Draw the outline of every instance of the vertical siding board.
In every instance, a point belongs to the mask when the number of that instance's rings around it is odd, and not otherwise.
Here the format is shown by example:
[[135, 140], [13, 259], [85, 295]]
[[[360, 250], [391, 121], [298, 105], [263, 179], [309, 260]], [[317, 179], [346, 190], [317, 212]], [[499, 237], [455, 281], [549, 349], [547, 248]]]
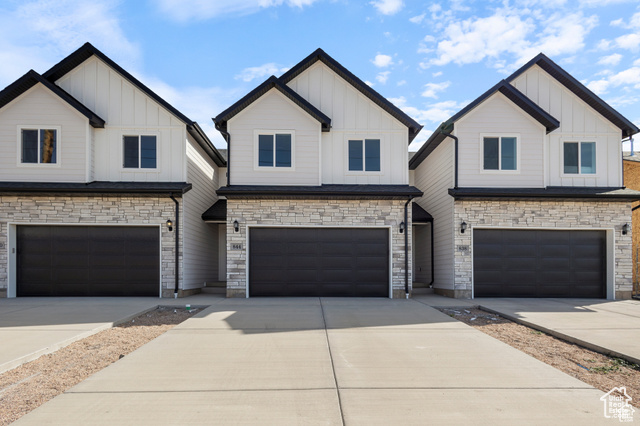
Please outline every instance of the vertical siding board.
[[82, 103], [86, 106], [92, 111], [96, 111], [97, 83], [97, 62], [94, 60], [88, 62], [84, 68], [84, 78], [83, 97]]

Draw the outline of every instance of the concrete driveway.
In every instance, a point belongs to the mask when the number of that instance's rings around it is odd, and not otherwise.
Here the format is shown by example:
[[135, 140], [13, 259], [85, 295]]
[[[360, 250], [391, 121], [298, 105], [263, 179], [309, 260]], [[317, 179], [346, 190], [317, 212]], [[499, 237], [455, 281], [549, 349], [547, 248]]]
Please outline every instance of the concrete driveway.
[[67, 425], [156, 424], [269, 424], [278, 425], [301, 424], [345, 425], [434, 424], [517, 425], [528, 424], [604, 424], [601, 392], [415, 300], [306, 298], [302, 299], [224, 299], [17, 421], [19, 425], [63, 424]]

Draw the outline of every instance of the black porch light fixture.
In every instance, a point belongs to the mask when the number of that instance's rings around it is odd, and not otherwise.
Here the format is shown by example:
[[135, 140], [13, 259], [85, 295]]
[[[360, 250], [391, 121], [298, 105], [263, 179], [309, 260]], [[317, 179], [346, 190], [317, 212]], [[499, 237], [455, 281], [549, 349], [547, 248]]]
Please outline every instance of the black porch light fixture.
[[166, 225], [168, 229], [169, 232], [173, 231], [173, 223], [171, 219], [170, 219], [166, 221]]
[[239, 232], [239, 224], [238, 220], [234, 220], [233, 224], [234, 232]]
[[460, 231], [463, 235], [464, 234], [467, 228], [467, 224], [466, 222], [462, 222], [460, 226]]
[[405, 227], [405, 223], [403, 220], [399, 225], [399, 232], [400, 234], [404, 233]]
[[625, 223], [622, 227], [622, 235], [627, 235], [627, 234], [630, 230], [630, 225], [627, 223]]

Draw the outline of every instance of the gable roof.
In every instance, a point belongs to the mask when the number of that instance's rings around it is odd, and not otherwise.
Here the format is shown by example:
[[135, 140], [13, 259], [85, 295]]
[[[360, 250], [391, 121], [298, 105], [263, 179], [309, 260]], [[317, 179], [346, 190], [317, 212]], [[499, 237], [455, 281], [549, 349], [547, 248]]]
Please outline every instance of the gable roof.
[[547, 134], [559, 127], [560, 122], [541, 108], [511, 84], [505, 80], [501, 81], [488, 90], [446, 121], [441, 124], [438, 128], [409, 161], [409, 168], [413, 171], [446, 137], [443, 133], [450, 133], [453, 129], [454, 123], [497, 92], [501, 93], [517, 106], [545, 127]]
[[545, 71], [568, 89], [612, 123], [622, 130], [622, 138], [627, 137], [639, 132], [640, 129], [614, 109], [585, 86], [541, 52], [535, 57], [516, 71], [505, 80], [510, 83], [534, 65], [537, 65]]
[[272, 89], [276, 89], [307, 113], [321, 123], [323, 133], [329, 131], [331, 126], [331, 119], [274, 76], [272, 76], [264, 82], [213, 119], [215, 125], [224, 131], [226, 131], [228, 121]]
[[50, 82], [32, 69], [0, 92], [0, 109], [36, 85], [40, 83], [88, 119], [91, 126], [98, 128], [104, 128], [105, 121], [90, 110], [68, 93], [58, 86]]
[[409, 143], [413, 140], [421, 130], [423, 126], [418, 123], [397, 107], [353, 74], [320, 48], [318, 49], [289, 70], [280, 77], [280, 81], [285, 85], [299, 75], [318, 61], [322, 62], [365, 96], [403, 124], [409, 128]]
[[54, 83], [65, 75], [73, 70], [94, 55], [99, 58], [124, 78], [179, 119], [184, 122], [189, 133], [208, 154], [219, 167], [226, 167], [226, 162], [196, 122], [188, 118], [178, 110], [125, 70], [90, 43], [88, 42], [66, 57], [43, 74], [42, 76], [50, 82]]

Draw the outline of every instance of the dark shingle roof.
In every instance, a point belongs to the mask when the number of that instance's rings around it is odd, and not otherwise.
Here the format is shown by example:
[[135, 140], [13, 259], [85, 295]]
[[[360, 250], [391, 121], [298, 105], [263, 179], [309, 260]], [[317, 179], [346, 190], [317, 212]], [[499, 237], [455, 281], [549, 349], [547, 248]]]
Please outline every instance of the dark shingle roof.
[[544, 188], [465, 188], [449, 189], [448, 193], [456, 199], [538, 199], [542, 198], [569, 199], [605, 199], [611, 201], [627, 201], [625, 202], [640, 200], [640, 191], [625, 188], [597, 187], [548, 187]]
[[640, 129], [614, 109], [603, 100], [559, 66], [544, 54], [540, 53], [506, 79], [510, 83], [535, 64], [537, 65], [566, 87], [586, 103], [615, 125], [622, 130], [622, 138], [638, 133]]
[[280, 77], [280, 79], [285, 85], [318, 61], [322, 62], [326, 65], [365, 96], [376, 104], [403, 124], [409, 128], [409, 143], [413, 140], [421, 130], [423, 126], [418, 123], [397, 107], [349, 71], [343, 66], [321, 49], [319, 48]]
[[416, 224], [423, 223], [429, 223], [433, 222], [433, 216], [426, 211], [420, 206], [414, 202], [412, 205], [412, 223]]
[[228, 119], [229, 120], [272, 89], [276, 89], [292, 101], [315, 119], [321, 123], [322, 131], [329, 131], [331, 126], [331, 119], [274, 76], [271, 77], [213, 119], [214, 122], [221, 130], [226, 131]]
[[227, 200], [221, 199], [216, 201], [213, 205], [202, 214], [202, 220], [209, 222], [226, 222], [227, 214]]
[[37, 84], [41, 84], [59, 97], [87, 118], [92, 127], [103, 128], [105, 124], [104, 120], [95, 114], [63, 89], [47, 80], [42, 76], [33, 70], [31, 70], [1, 91], [0, 92], [0, 109]]
[[94, 55], [99, 58], [127, 80], [178, 118], [185, 123], [188, 132], [207, 153], [219, 167], [223, 167], [227, 164], [217, 151], [217, 150], [199, 126], [195, 121], [191, 120], [174, 107], [167, 102], [145, 85], [88, 42], [86, 43], [43, 74], [43, 77], [53, 83], [77, 67], [85, 61]]
[[250, 185], [233, 185], [219, 188], [216, 194], [230, 198], [289, 198], [354, 199], [405, 199], [409, 197], [419, 197], [423, 195], [423, 192], [413, 186], [405, 185], [332, 185], [310, 186], [286, 186], [282, 185], [272, 186]]
[[191, 183], [179, 182], [109, 182], [97, 181], [88, 183], [61, 183], [39, 182], [0, 182], [0, 193], [44, 193], [97, 194], [165, 194], [171, 193], [183, 194], [189, 191], [192, 187]]

